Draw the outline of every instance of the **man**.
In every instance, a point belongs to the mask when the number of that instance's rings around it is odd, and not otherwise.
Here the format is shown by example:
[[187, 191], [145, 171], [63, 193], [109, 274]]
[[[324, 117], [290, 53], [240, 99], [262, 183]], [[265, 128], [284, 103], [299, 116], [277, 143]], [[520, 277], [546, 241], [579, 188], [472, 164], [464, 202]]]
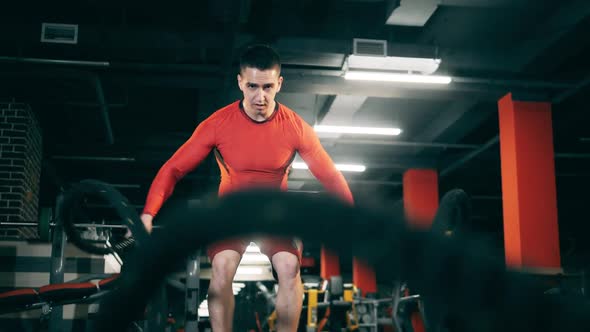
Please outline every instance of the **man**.
[[[281, 66], [278, 54], [268, 46], [256, 45], [247, 49], [240, 57], [240, 71], [237, 77], [238, 86], [243, 93], [243, 98], [217, 111], [197, 126], [193, 134], [160, 169], [150, 188], [144, 210], [141, 218], [147, 229], [151, 230], [153, 217], [171, 194], [176, 183], [184, 176], [191, 171], [213, 150], [221, 173], [221, 180], [218, 193], [221, 196], [234, 191], [258, 188], [278, 188], [286, 191], [288, 172], [296, 152], [300, 154], [314, 176], [332, 193], [352, 204], [352, 195], [344, 178], [321, 145], [312, 128], [292, 110], [276, 102], [275, 97], [281, 88], [283, 79], [280, 75]], [[277, 331], [296, 331], [301, 310], [303, 288], [301, 284], [299, 263], [301, 258], [301, 247], [291, 239], [266, 238], [258, 243], [262, 252], [270, 258], [278, 278], [279, 287], [276, 301]], [[232, 282], [241, 258], [250, 239], [230, 239], [209, 246], [207, 252], [212, 264], [212, 275], [208, 293], [208, 306], [212, 328], [214, 332], [231, 331], [235, 304], [232, 289]], [[260, 210], [265, 209], [265, 202], [260, 202]]]

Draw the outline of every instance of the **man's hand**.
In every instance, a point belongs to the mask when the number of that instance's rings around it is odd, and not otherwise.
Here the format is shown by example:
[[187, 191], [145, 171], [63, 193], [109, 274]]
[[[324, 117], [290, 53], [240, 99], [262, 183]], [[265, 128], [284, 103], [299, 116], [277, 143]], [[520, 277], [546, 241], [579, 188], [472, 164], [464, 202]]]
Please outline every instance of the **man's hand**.
[[148, 233], [151, 233], [152, 229], [152, 226], [153, 216], [148, 214], [142, 214], [140, 217]]

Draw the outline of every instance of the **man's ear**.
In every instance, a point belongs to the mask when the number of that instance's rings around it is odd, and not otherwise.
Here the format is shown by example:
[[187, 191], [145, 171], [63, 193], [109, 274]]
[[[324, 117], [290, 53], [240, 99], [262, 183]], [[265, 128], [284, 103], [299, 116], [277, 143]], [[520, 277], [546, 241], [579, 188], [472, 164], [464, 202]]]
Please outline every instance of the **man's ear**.
[[283, 81], [283, 77], [281, 75], [278, 80], [278, 85], [277, 92], [280, 92], [282, 85]]
[[239, 89], [242, 91], [243, 91], [242, 84], [242, 78], [239, 72], [237, 75], [237, 80]]

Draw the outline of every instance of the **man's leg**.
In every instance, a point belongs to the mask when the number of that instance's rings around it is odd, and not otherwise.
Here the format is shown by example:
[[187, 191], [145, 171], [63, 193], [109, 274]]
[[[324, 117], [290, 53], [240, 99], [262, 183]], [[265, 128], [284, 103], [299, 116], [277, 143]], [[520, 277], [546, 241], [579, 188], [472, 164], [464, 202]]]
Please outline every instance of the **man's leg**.
[[277, 253], [272, 256], [272, 262], [278, 277], [278, 283], [279, 285], [277, 294], [275, 307], [277, 314], [277, 321], [276, 326], [278, 332], [296, 332], [298, 325], [302, 308], [303, 288], [300, 276], [300, 271], [299, 258], [292, 253], [283, 251]]
[[232, 283], [241, 258], [241, 254], [233, 250], [224, 250], [214, 255], [212, 262], [212, 271], [211, 280], [208, 291], [208, 308], [212, 330], [215, 332], [232, 332], [233, 318], [235, 303], [232, 287]]

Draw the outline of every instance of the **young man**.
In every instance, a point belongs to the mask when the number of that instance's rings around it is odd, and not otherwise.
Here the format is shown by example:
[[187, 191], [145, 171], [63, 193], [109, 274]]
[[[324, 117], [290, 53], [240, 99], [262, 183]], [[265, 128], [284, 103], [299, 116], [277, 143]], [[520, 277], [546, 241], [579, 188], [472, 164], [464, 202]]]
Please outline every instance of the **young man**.
[[[220, 196], [234, 191], [265, 187], [286, 190], [288, 173], [296, 152], [300, 154], [314, 176], [332, 193], [352, 204], [353, 198], [346, 181], [323, 148], [312, 128], [292, 110], [276, 102], [275, 97], [281, 88], [283, 78], [280, 74], [281, 67], [278, 55], [271, 47], [256, 45], [247, 49], [240, 57], [240, 71], [237, 77], [238, 86], [243, 93], [243, 98], [217, 111], [197, 126], [193, 134], [160, 169], [150, 188], [144, 210], [141, 218], [147, 229], [151, 230], [153, 217], [171, 194], [177, 181], [199, 165], [213, 149], [221, 172], [221, 180], [218, 192]], [[262, 252], [270, 258], [278, 277], [279, 288], [276, 301], [277, 321], [277, 331], [296, 331], [302, 304], [302, 287], [299, 273], [300, 269], [301, 249], [292, 239], [266, 238], [258, 243]], [[216, 332], [232, 331], [234, 300], [232, 282], [241, 258], [250, 240], [231, 239], [209, 246], [207, 252], [212, 264], [212, 275], [208, 293], [208, 306], [212, 328]], [[260, 210], [265, 209], [265, 202], [260, 202]]]

